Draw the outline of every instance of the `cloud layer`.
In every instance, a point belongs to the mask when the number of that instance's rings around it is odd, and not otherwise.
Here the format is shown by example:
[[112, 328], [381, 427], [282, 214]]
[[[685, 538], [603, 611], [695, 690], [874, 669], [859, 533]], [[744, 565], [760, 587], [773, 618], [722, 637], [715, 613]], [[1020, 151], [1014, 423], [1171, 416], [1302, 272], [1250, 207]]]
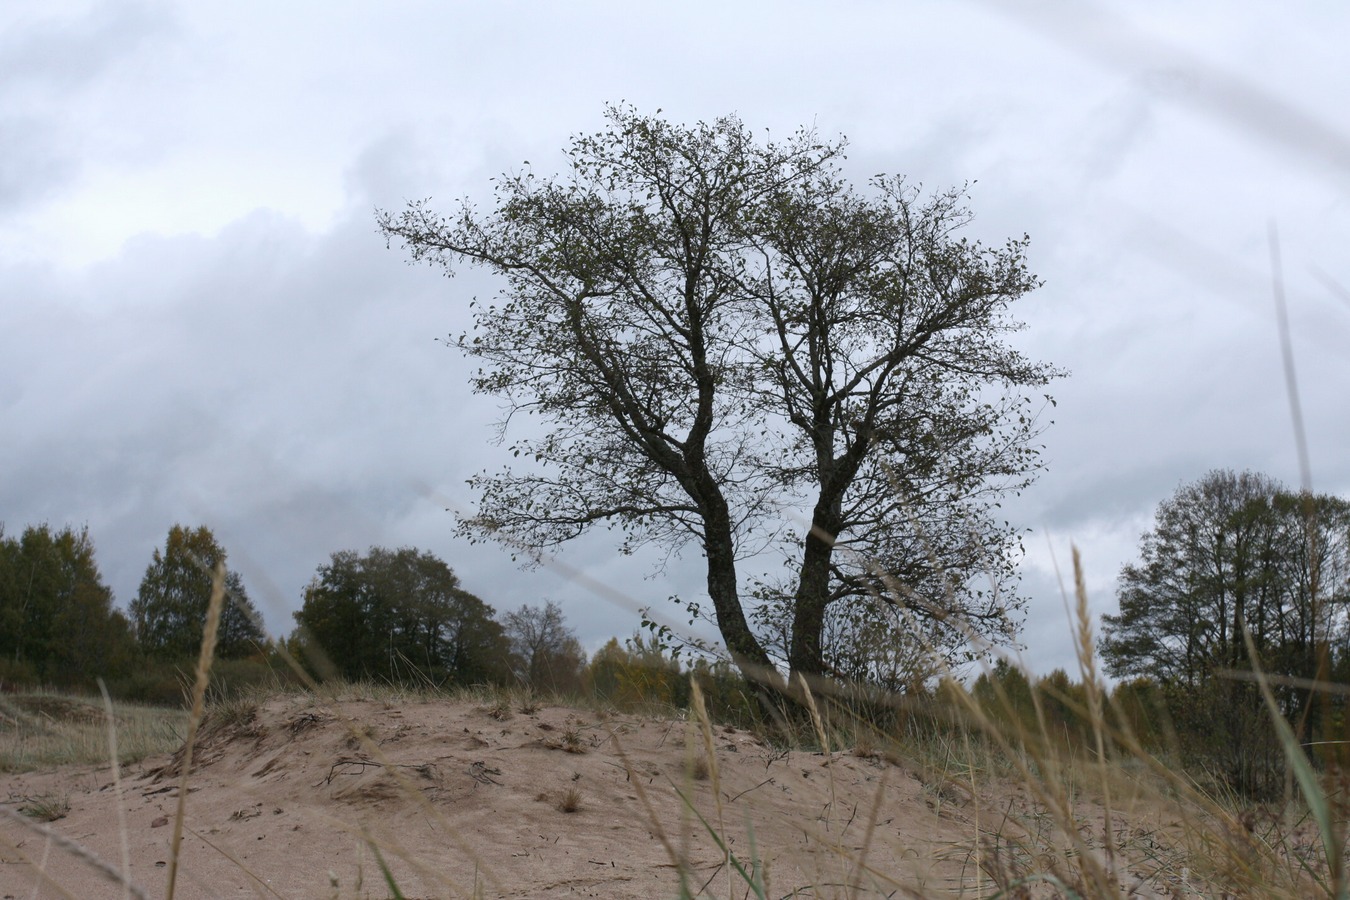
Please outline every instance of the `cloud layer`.
[[494, 462], [494, 401], [467, 394], [467, 363], [435, 340], [468, 327], [467, 299], [497, 290], [483, 275], [412, 268], [375, 233], [372, 211], [430, 195], [448, 209], [456, 196], [490, 197], [490, 177], [528, 161], [543, 175], [557, 170], [567, 136], [599, 127], [603, 103], [624, 100], [686, 122], [736, 111], [750, 126], [781, 134], [803, 125], [850, 136], [852, 175], [897, 171], [934, 188], [969, 181], [981, 239], [1031, 233], [1033, 266], [1047, 284], [1022, 307], [1026, 352], [1069, 369], [1046, 435], [1048, 474], [1007, 512], [1030, 529], [1025, 585], [1033, 600], [1026, 638], [1037, 670], [1071, 663], [1050, 550], [1066, 568], [1070, 539], [1082, 547], [1097, 608], [1111, 610], [1113, 581], [1160, 500], [1213, 467], [1256, 468], [1296, 485], [1299, 474], [1275, 319], [1269, 233], [1276, 222], [1315, 487], [1350, 494], [1350, 420], [1345, 406], [1350, 164], [1341, 35], [1345, 11], [1115, 5], [1116, 29], [1063, 7], [1057, 19], [1017, 5], [848, 3], [826, 15], [814, 4], [685, 5], [676, 16], [598, 2], [553, 7], [508, 3], [472, 10], [425, 3], [332, 16], [322, 5], [74, 4], [58, 12], [32, 1], [0, 20], [0, 517], [10, 532], [37, 522], [88, 524], [118, 600], [129, 601], [153, 550], [174, 522], [213, 526], [276, 630], [285, 631], [309, 575], [335, 550], [412, 544], [445, 557], [473, 591], [500, 608], [559, 598], [589, 645], [636, 627], [635, 606], [701, 590], [698, 560], [675, 560], [649, 581], [651, 560], [619, 558], [602, 532], [563, 553], [566, 565], [635, 596], [619, 611], [556, 568], [521, 574], [503, 550], [457, 543], [445, 507], [471, 504], [463, 479]]

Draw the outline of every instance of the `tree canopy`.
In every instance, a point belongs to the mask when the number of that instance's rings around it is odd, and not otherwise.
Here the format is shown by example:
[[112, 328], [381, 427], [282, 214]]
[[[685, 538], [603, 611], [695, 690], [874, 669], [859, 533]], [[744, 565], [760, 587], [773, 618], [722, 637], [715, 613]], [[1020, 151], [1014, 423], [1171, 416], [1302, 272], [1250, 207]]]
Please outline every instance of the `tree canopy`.
[[294, 615], [302, 630], [302, 642], [322, 651], [336, 673], [350, 680], [369, 679], [468, 683], [505, 682], [510, 677], [509, 647], [501, 625], [492, 619], [493, 610], [479, 598], [461, 588], [459, 579], [446, 563], [430, 553], [411, 548], [389, 549], [374, 546], [364, 556], [352, 551], [335, 552], [327, 564], [320, 566], [305, 592], [302, 608]]
[[[206, 525], [192, 529], [176, 524], [170, 528], [163, 552], [156, 549], [129, 610], [142, 650], [152, 657], [169, 660], [194, 657], [199, 649], [211, 591], [211, 572], [217, 562], [226, 560], [226, 552]], [[227, 571], [225, 584], [228, 599], [222, 611], [215, 654], [221, 659], [240, 658], [256, 653], [266, 642], [260, 615], [249, 599], [238, 572]]]
[[1019, 531], [993, 515], [998, 499], [1027, 487], [1038, 470], [1041, 389], [1060, 372], [1024, 357], [1003, 339], [1022, 326], [1007, 314], [1012, 303], [1040, 284], [1027, 266], [1025, 235], [993, 249], [960, 234], [972, 219], [963, 188], [927, 194], [898, 177], [878, 176], [859, 191], [842, 174], [843, 146], [802, 130], [783, 142], [759, 141], [735, 116], [687, 128], [622, 107], [609, 109], [604, 130], [572, 140], [564, 175], [538, 179], [529, 169], [497, 179], [495, 206], [485, 214], [468, 201], [446, 218], [424, 201], [377, 218], [385, 236], [403, 241], [413, 258], [451, 271], [460, 262], [484, 266], [505, 280], [495, 302], [474, 302], [475, 330], [451, 342], [481, 363], [472, 387], [505, 399], [508, 425], [522, 412], [538, 421], [515, 430], [508, 449], [521, 466], [475, 476], [480, 508], [460, 524], [469, 537], [492, 536], [531, 550], [551, 549], [601, 522], [623, 530], [625, 551], [649, 541], [677, 550], [693, 544], [704, 556], [713, 617], [733, 658], [751, 674], [773, 678], [775, 661], [807, 676], [838, 669], [826, 638], [831, 620], [859, 631], [925, 636], [921, 651], [955, 655], [973, 632], [999, 641], [1015, 633], [1020, 602], [1011, 590]]
[[127, 671], [134, 655], [134, 644], [126, 618], [113, 607], [112, 591], [105, 585], [96, 562], [93, 543], [87, 531], [66, 527], [57, 531], [45, 525], [27, 527], [18, 538], [7, 538], [0, 529], [0, 680], [31, 679], [50, 684], [91, 686], [94, 676], [109, 678]]
[[1263, 667], [1276, 673], [1315, 678], [1318, 648], [1344, 648], [1350, 599], [1350, 502], [1333, 496], [1292, 492], [1265, 474], [1217, 470], [1184, 487], [1158, 507], [1153, 528], [1141, 537], [1139, 562], [1123, 567], [1119, 581], [1120, 614], [1104, 616], [1102, 651], [1112, 675], [1149, 676], [1160, 682], [1196, 686], [1220, 669], [1248, 668], [1251, 662], [1242, 637], [1245, 622]]
[[[1209, 762], [1242, 791], [1273, 791], [1271, 772], [1280, 773], [1281, 751], [1254, 683], [1239, 674], [1256, 664], [1277, 679], [1272, 688], [1286, 717], [1307, 736], [1329, 737], [1320, 706], [1304, 685], [1344, 673], [1350, 658], [1350, 502], [1333, 496], [1290, 491], [1272, 478], [1257, 473], [1214, 470], [1159, 505], [1153, 527], [1140, 538], [1140, 561], [1124, 566], [1118, 581], [1119, 614], [1103, 616], [1102, 655], [1112, 675], [1146, 677], [1161, 688], [1179, 732], [1195, 742], [1194, 752], [1218, 759]], [[1249, 654], [1243, 630], [1249, 632], [1256, 659]]]

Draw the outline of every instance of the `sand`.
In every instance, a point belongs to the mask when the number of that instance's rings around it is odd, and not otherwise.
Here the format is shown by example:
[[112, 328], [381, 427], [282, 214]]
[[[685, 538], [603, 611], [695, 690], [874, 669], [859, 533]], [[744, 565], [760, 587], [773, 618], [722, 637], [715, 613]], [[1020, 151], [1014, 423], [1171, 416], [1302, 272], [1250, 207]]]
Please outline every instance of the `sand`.
[[[249, 714], [204, 725], [190, 776], [176, 897], [386, 898], [395, 896], [381, 869], [386, 866], [403, 897], [677, 897], [682, 858], [690, 894], [738, 898], [755, 895], [709, 832], [723, 836], [732, 858], [748, 872], [758, 864], [771, 897], [992, 895], [990, 849], [1036, 819], [1035, 804], [1015, 785], [974, 793], [959, 780], [891, 756], [780, 751], [744, 731], [719, 726], [713, 734], [716, 770], [698, 763], [704, 739], [690, 721], [548, 706], [529, 710], [461, 701], [330, 703], [296, 695], [266, 701]], [[13, 811], [25, 797], [63, 796], [71, 806], [64, 817], [45, 826], [76, 850], [22, 822], [0, 817], [0, 898], [122, 898], [123, 888], [98, 870], [90, 856], [120, 872], [125, 834], [131, 879], [149, 898], [165, 897], [182, 759], [155, 757], [123, 768], [120, 797], [109, 766], [0, 776], [0, 806]], [[1084, 813], [1084, 829], [1100, 826], [1091, 810]]]

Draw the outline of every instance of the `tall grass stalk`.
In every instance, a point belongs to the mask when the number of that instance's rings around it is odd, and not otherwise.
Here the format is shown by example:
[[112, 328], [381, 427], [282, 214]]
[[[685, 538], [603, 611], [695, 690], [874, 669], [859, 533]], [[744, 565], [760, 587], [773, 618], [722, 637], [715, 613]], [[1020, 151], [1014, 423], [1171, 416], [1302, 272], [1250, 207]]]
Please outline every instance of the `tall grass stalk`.
[[217, 638], [220, 619], [225, 596], [226, 569], [223, 559], [216, 562], [212, 575], [211, 590], [203, 636], [197, 666], [187, 736], [184, 746], [178, 799], [171, 843], [166, 892], [167, 900], [174, 898], [194, 745], [203, 714], [204, 704]]
[[123, 800], [123, 791], [121, 779], [121, 766], [117, 743], [116, 725], [112, 703], [105, 684], [102, 678], [97, 679], [104, 704], [107, 721], [108, 749], [112, 772], [114, 788], [114, 802], [118, 821], [119, 843], [122, 863], [123, 895], [124, 900], [129, 897], [130, 889], [131, 868], [127, 826]]
[[[720, 777], [713, 740], [712, 727], [701, 688], [697, 679], [691, 679], [691, 699], [702, 742], [702, 750], [711, 780], [717, 816], [719, 832], [725, 833], [725, 821], [722, 800]], [[724, 843], [722, 847], [724, 854], [723, 864], [728, 867], [728, 892], [729, 898], [735, 895], [730, 875], [731, 856], [729, 848]]]
[[1312, 816], [1317, 825], [1327, 866], [1327, 894], [1337, 900], [1348, 900], [1350, 892], [1345, 880], [1343, 853], [1344, 843], [1326, 795], [1319, 780], [1292, 729], [1283, 716], [1259, 664], [1259, 657], [1250, 632], [1243, 621], [1243, 638], [1253, 666], [1253, 673], [1267, 710], [1272, 718], [1287, 761]]

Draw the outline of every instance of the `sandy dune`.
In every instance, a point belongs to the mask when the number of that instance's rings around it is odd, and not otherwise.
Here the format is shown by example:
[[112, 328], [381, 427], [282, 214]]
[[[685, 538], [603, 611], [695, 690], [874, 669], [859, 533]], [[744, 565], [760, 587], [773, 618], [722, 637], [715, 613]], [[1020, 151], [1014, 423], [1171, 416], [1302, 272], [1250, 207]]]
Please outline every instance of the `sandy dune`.
[[[679, 793], [727, 839], [730, 851], [747, 869], [755, 859], [765, 867], [769, 897], [898, 896], [993, 893], [976, 860], [976, 834], [1014, 834], [1013, 818], [1034, 821], [1029, 803], [1015, 787], [974, 801], [961, 785], [895, 760], [774, 750], [746, 732], [723, 728], [714, 733], [716, 773], [698, 765], [703, 739], [689, 722], [552, 707], [530, 711], [447, 701], [396, 705], [367, 701], [329, 704], [294, 696], [268, 701], [251, 714], [204, 728], [190, 783], [177, 896], [183, 898], [250, 897], [390, 897], [376, 849], [405, 897], [675, 897], [680, 889], [676, 857], [690, 860], [690, 893], [719, 897], [753, 896]], [[120, 869], [119, 808], [125, 819], [132, 879], [150, 897], [163, 897], [178, 790], [178, 758], [159, 757], [125, 769], [120, 800], [107, 768], [25, 774], [0, 778], [0, 800], [56, 794], [69, 796], [70, 812], [48, 827], [112, 866]], [[122, 889], [81, 858], [26, 825], [0, 818], [0, 897], [122, 897]], [[564, 812], [570, 791], [580, 806]], [[1089, 810], [1083, 827], [1097, 827]]]

